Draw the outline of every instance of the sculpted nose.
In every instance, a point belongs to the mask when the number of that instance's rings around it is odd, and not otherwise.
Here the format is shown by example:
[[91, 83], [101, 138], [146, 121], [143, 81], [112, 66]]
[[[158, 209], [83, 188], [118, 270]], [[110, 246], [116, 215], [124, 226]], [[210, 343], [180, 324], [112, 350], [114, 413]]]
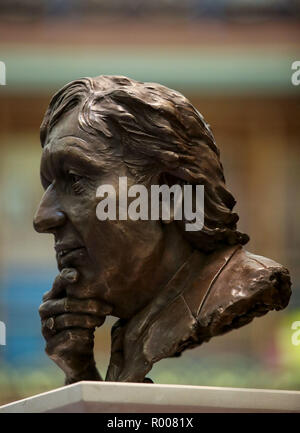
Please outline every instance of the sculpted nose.
[[35, 230], [40, 233], [53, 233], [58, 227], [63, 225], [66, 220], [66, 216], [64, 212], [60, 208], [56, 193], [51, 184], [44, 194], [34, 217], [33, 224]]

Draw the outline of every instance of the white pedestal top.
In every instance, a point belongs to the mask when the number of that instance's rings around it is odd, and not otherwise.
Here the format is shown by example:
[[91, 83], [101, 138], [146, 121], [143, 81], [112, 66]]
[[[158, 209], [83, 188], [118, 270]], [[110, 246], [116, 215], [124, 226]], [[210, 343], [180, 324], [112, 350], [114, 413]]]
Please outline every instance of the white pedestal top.
[[165, 412], [170, 413], [239, 412], [300, 412], [300, 391], [287, 391], [259, 389], [207, 387], [200, 386], [168, 385], [132, 383], [102, 382], [91, 382], [85, 381], [60, 388], [12, 403], [0, 407], [0, 413], [18, 413], [57, 412], [118, 413], [122, 412], [129, 413], [161, 413]]

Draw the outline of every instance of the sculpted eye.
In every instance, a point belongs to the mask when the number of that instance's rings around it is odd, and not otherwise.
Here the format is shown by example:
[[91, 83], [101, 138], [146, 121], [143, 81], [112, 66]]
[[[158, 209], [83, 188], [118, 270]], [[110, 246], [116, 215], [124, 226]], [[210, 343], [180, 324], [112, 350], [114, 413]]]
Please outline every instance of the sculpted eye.
[[74, 183], [75, 183], [81, 180], [83, 177], [71, 171], [69, 171], [68, 174], [68, 176], [71, 182]]
[[72, 171], [68, 171], [67, 176], [68, 174], [68, 179], [71, 185], [71, 186], [75, 193], [80, 194], [84, 192], [84, 182], [85, 178]]

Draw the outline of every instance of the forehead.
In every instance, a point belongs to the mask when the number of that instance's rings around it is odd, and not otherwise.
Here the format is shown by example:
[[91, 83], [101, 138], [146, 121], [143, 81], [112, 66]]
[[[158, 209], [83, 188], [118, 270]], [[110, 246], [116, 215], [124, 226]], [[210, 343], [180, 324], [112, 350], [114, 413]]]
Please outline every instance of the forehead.
[[59, 152], [66, 151], [66, 156], [73, 147], [80, 147], [80, 151], [87, 154], [92, 155], [96, 158], [99, 156], [104, 157], [111, 149], [115, 147], [115, 143], [100, 134], [86, 131], [81, 128], [79, 122], [80, 107], [77, 107], [63, 114], [51, 129], [43, 148], [43, 154], [47, 154], [47, 155]]
[[49, 167], [70, 165], [77, 166], [84, 166], [86, 170], [91, 170], [94, 168], [100, 168], [106, 171], [111, 169], [115, 166], [122, 164], [121, 151], [120, 146], [114, 141], [105, 137], [98, 133], [93, 134], [81, 129], [78, 118], [79, 114], [79, 106], [65, 113], [64, 113], [51, 130], [44, 145], [41, 161], [41, 172], [48, 171]]
[[48, 147], [48, 150], [54, 150], [60, 140], [65, 137], [77, 137], [81, 139], [87, 143], [87, 144], [91, 143], [95, 140], [92, 134], [89, 134], [81, 129], [79, 123], [79, 107], [75, 107], [75, 108], [63, 114], [59, 119], [56, 124], [52, 127], [50, 132], [48, 135], [44, 148]]

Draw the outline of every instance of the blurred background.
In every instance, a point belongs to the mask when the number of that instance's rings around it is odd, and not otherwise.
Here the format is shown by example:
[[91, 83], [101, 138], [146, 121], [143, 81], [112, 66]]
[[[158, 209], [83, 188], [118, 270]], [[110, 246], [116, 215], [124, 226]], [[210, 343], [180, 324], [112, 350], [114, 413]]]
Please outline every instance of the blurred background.
[[[0, 0], [0, 60], [6, 63], [6, 86], [0, 86], [0, 219], [0, 320], [6, 324], [6, 345], [0, 345], [0, 403], [5, 403], [63, 385], [63, 375], [44, 353], [44, 343], [40, 333], [38, 309], [43, 293], [50, 288], [56, 272], [52, 237], [35, 234], [32, 227], [32, 218], [42, 194], [39, 178], [39, 161], [41, 154], [39, 139], [39, 127], [51, 94], [66, 83], [79, 77], [106, 74], [127, 75], [138, 80], [159, 82], [186, 94], [211, 125], [221, 152], [227, 183], [237, 200], [236, 210], [240, 213], [239, 229], [251, 235], [248, 250], [271, 258], [290, 268], [293, 284], [293, 293], [289, 307], [285, 311], [270, 313], [247, 326], [187, 352], [179, 359], [164, 360], [155, 365], [150, 375], [155, 382], [179, 384], [286, 389], [300, 389], [300, 347], [292, 344], [292, 323], [300, 320], [300, 208], [299, 199], [300, 177], [300, 88], [291, 84], [291, 63], [300, 59], [300, 0], [294, 0], [58, 0]], [[110, 349], [110, 328], [114, 318], [96, 332], [96, 357], [101, 373], [105, 375]]]

